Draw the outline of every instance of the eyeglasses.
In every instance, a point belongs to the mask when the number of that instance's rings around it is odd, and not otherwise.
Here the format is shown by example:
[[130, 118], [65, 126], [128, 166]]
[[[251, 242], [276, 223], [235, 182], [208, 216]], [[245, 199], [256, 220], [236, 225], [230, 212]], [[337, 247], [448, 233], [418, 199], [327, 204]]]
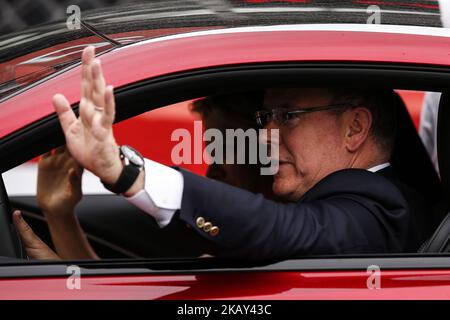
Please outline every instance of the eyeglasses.
[[279, 126], [285, 125], [288, 121], [294, 118], [298, 117], [303, 114], [309, 113], [329, 110], [347, 107], [352, 107], [353, 105], [346, 103], [339, 103], [341, 104], [336, 104], [324, 106], [294, 110], [288, 109], [279, 108], [270, 110], [260, 110], [255, 113], [256, 122], [259, 127], [264, 127], [271, 121], [273, 121]]

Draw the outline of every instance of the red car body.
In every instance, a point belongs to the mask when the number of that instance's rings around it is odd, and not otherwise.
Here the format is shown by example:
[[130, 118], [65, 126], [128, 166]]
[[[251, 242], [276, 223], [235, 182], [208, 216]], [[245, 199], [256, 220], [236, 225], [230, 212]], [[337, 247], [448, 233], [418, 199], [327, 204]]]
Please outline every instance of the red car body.
[[360, 271], [288, 272], [220, 272], [209, 274], [196, 275], [188, 274], [166, 275], [118, 276], [91, 276], [81, 277], [81, 285], [79, 290], [67, 290], [66, 285], [67, 279], [58, 277], [5, 279], [0, 281], [0, 299], [10, 299], [14, 300], [27, 299], [37, 300], [41, 299], [62, 300], [78, 299], [139, 300], [146, 299], [159, 300], [228, 299], [251, 300], [385, 300], [393, 299], [412, 300], [437, 300], [450, 298], [450, 270], [404, 270], [402, 271], [382, 271], [380, 289], [368, 289], [367, 285], [368, 273]]
[[[237, 268], [215, 269], [209, 272], [194, 270], [173, 271], [168, 268], [161, 271], [111, 272], [107, 275], [81, 274], [81, 290], [68, 290], [66, 284], [69, 276], [34, 275], [25, 271], [26, 276], [8, 276], [0, 266], [0, 299], [450, 299], [450, 267], [439, 267], [434, 259], [450, 259], [435, 257], [418, 258], [411, 265], [405, 256], [405, 266], [394, 267], [396, 258], [367, 258], [366, 268], [347, 265], [338, 259], [319, 268], [322, 262], [312, 259], [301, 262], [311, 264], [297, 270], [277, 263], [268, 268], [252, 268], [241, 271]], [[440, 29], [432, 28], [356, 25], [299, 25], [291, 26], [222, 29], [180, 34], [147, 40], [109, 51], [100, 55], [107, 81], [117, 89], [142, 81], [162, 76], [223, 66], [286, 62], [304, 63], [309, 62], [358, 63], [433, 66], [439, 66], [450, 69], [450, 36]], [[3, 139], [54, 113], [51, 101], [53, 94], [63, 92], [73, 105], [78, 103], [80, 91], [80, 66], [75, 66], [0, 103], [0, 137]], [[174, 128], [191, 126], [192, 117], [183, 103], [178, 114], [162, 111], [153, 117], [139, 116], [131, 121], [115, 124], [119, 143], [127, 141], [143, 127], [135, 125], [141, 121], [161, 131], [162, 140], [170, 142], [170, 133]], [[171, 144], [162, 146], [156, 142], [143, 139], [135, 142], [137, 149], [145, 145], [145, 150], [159, 150], [143, 154], [160, 162], [168, 163]], [[423, 97], [421, 92], [401, 91], [417, 126]], [[372, 273], [365, 269], [372, 264], [380, 264], [380, 288], [370, 288], [368, 282]], [[10, 265], [8, 270], [37, 268], [37, 265], [25, 266]], [[204, 169], [193, 168], [200, 173]]]

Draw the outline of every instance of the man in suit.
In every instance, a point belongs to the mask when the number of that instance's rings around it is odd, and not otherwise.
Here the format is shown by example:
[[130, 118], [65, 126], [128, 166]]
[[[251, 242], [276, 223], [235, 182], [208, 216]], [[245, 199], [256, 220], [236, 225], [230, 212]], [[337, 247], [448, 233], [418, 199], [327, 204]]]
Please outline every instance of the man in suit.
[[[256, 259], [278, 259], [307, 254], [384, 253], [405, 251], [419, 246], [412, 211], [419, 209], [410, 205], [408, 200], [418, 196], [397, 181], [389, 162], [395, 139], [395, 94], [388, 90], [337, 89], [271, 89], [266, 93], [263, 110], [257, 114], [257, 119], [265, 129], [279, 129], [279, 170], [274, 177], [273, 192], [287, 202], [274, 202], [259, 195], [184, 171], [167, 167], [147, 159], [143, 160], [133, 149], [117, 147], [112, 130], [115, 111], [113, 88], [105, 85], [99, 60], [94, 58], [94, 48], [87, 48], [83, 54], [82, 95], [80, 105], [80, 118], [76, 117], [64, 96], [60, 94], [54, 96], [53, 102], [65, 135], [68, 149], [80, 165], [97, 175], [107, 188], [123, 196], [154, 218], [160, 226], [179, 225], [181, 232], [194, 233], [218, 247], [220, 255]], [[269, 134], [268, 140], [273, 144], [273, 136]]]

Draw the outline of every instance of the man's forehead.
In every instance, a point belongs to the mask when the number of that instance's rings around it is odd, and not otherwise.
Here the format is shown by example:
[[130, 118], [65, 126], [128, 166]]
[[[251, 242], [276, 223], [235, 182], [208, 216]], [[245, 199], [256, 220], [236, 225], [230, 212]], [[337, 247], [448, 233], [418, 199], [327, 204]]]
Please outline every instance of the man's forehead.
[[333, 97], [332, 89], [326, 88], [269, 88], [266, 92], [264, 99], [264, 109], [283, 108], [303, 108], [326, 105], [330, 103]]

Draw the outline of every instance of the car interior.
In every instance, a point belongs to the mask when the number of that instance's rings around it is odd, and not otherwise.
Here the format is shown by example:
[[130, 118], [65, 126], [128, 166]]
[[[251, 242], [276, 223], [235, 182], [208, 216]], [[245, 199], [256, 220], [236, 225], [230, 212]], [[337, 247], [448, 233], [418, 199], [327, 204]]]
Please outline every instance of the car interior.
[[[117, 122], [123, 121], [153, 109], [208, 95], [236, 90], [250, 90], [281, 86], [335, 86], [341, 83], [357, 85], [363, 78], [367, 85], [380, 86], [398, 89], [428, 91], [443, 91], [439, 109], [438, 136], [438, 154], [440, 175], [437, 174], [402, 98], [398, 96], [398, 117], [397, 140], [391, 161], [402, 181], [423, 195], [432, 209], [419, 217], [428, 239], [421, 248], [417, 248], [418, 254], [433, 253], [444, 253], [450, 251], [450, 197], [450, 146], [444, 142], [450, 140], [449, 95], [444, 89], [449, 80], [447, 70], [437, 67], [431, 68], [392, 66], [318, 64], [272, 64], [261, 65], [225, 67], [208, 70], [194, 71], [153, 79], [116, 90]], [[93, 247], [101, 258], [121, 258], [134, 259], [145, 258], [190, 258], [200, 256], [195, 244], [199, 239], [193, 232], [192, 239], [176, 239], [176, 230], [161, 230], [152, 219], [121, 197], [105, 194], [84, 196], [77, 208], [77, 216]], [[0, 169], [4, 172], [64, 143], [64, 139], [56, 117], [52, 115], [33, 124], [21, 131], [7, 137], [0, 143], [0, 154], [13, 156], [0, 156]], [[12, 208], [22, 210], [25, 217], [38, 236], [51, 246], [51, 238], [44, 218], [34, 196], [7, 196], [8, 186], [1, 181], [0, 244], [0, 256], [22, 257], [18, 238], [11, 226], [10, 213]]]
[[449, 252], [450, 248], [450, 225], [449, 200], [448, 196], [450, 189], [450, 168], [449, 164], [450, 158], [450, 147], [446, 141], [450, 138], [449, 115], [448, 116], [450, 105], [449, 92], [443, 92], [441, 96], [439, 107], [437, 130], [437, 148], [441, 187], [443, 196], [440, 201], [436, 204], [435, 209], [437, 214], [436, 221], [440, 221], [440, 224], [428, 241], [420, 248], [419, 252], [427, 253], [432, 252]]

